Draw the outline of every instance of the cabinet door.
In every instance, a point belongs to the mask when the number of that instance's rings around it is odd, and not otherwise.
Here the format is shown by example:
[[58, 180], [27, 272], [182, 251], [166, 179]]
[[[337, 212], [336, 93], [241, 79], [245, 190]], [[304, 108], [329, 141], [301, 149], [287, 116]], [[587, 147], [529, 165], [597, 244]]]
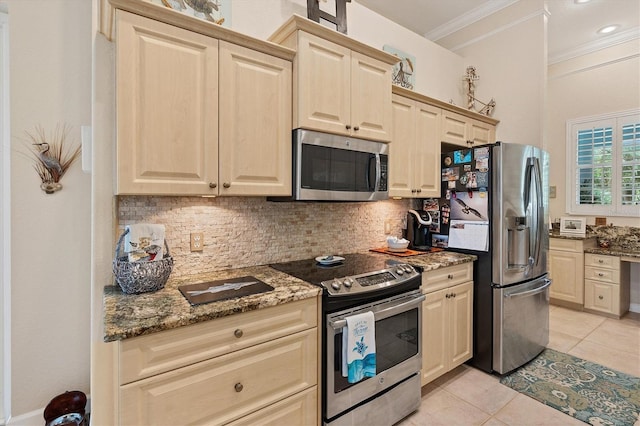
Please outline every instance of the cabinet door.
[[442, 126], [441, 131], [441, 141], [452, 144], [461, 146], [468, 147], [467, 142], [469, 138], [467, 132], [467, 118], [459, 114], [444, 110], [442, 111], [441, 122]]
[[118, 10], [117, 15], [116, 79], [117, 85], [117, 194], [216, 194], [208, 185], [217, 180], [218, 95], [217, 91], [218, 73], [218, 42], [214, 39], [139, 16]]
[[583, 261], [584, 257], [582, 252], [578, 253], [573, 252], [549, 250], [549, 260], [552, 283], [550, 287], [550, 297], [582, 305], [584, 302], [583, 298], [584, 290], [584, 274]]
[[479, 145], [491, 143], [495, 142], [495, 126], [476, 120], [471, 120], [469, 123], [470, 129], [470, 133], [469, 138], [475, 145]]
[[220, 78], [219, 89], [220, 121], [219, 144], [220, 167], [219, 171], [220, 195], [249, 195], [254, 196], [277, 195], [291, 195], [291, 102], [292, 64], [288, 61], [225, 42], [220, 41]]
[[229, 426], [253, 426], [257, 425], [264, 426], [301, 425], [317, 425], [318, 417], [317, 387], [313, 387], [251, 414], [229, 424]]
[[414, 188], [416, 188], [418, 197], [422, 198], [427, 197], [440, 197], [440, 183], [441, 179], [440, 158], [440, 141], [439, 139], [440, 131], [441, 109], [421, 103], [417, 103], [415, 113], [416, 132], [414, 162], [415, 162], [414, 173]]
[[296, 98], [298, 103], [294, 117], [295, 126], [299, 127], [340, 134], [349, 135], [350, 116], [351, 58], [349, 49], [299, 30], [298, 50], [296, 58], [298, 75], [297, 77], [298, 91]]
[[619, 316], [624, 312], [620, 310], [620, 287], [619, 285], [596, 281], [586, 279], [585, 282], [585, 297], [584, 306], [585, 308]]
[[410, 197], [415, 196], [413, 182], [414, 156], [413, 151], [416, 127], [415, 124], [415, 102], [410, 100], [393, 94], [392, 103], [392, 123], [393, 135], [391, 144], [389, 146], [389, 195], [399, 197]]
[[392, 114], [391, 107], [392, 92], [391, 88], [392, 72], [391, 66], [385, 63], [356, 52], [351, 52], [351, 119], [350, 123], [353, 137], [386, 141], [391, 141], [391, 128]]
[[445, 289], [427, 294], [423, 305], [422, 334], [422, 378], [421, 383], [423, 386], [448, 371], [448, 350], [447, 345], [448, 321], [447, 308], [446, 303], [449, 299], [444, 296], [449, 293], [450, 289]]
[[473, 317], [472, 313], [473, 305], [473, 283], [469, 282], [451, 288], [448, 292], [449, 296], [448, 300], [449, 312], [448, 321], [449, 325], [448, 340], [450, 349], [449, 356], [450, 363], [449, 368], [450, 370], [470, 359], [473, 354], [472, 336], [473, 322]]

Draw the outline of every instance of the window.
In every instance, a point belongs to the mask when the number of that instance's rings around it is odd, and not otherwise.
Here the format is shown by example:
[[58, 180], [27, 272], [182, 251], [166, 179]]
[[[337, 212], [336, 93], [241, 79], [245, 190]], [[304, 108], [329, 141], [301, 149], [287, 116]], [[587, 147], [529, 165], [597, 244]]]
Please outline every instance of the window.
[[571, 162], [568, 172], [567, 181], [568, 193], [567, 208], [570, 213], [578, 214], [614, 216], [640, 216], [640, 110], [634, 110], [600, 116], [577, 119], [567, 122], [567, 157]]

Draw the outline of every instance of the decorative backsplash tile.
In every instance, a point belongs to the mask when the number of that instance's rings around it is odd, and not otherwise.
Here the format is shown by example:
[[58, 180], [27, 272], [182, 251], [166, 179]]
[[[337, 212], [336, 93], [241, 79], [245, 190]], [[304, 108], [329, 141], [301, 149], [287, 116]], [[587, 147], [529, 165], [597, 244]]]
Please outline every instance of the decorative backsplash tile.
[[[391, 234], [400, 237], [402, 233], [403, 221], [409, 208], [415, 208], [412, 200], [394, 200], [360, 203], [275, 202], [255, 197], [224, 197], [214, 198], [186, 197], [118, 196], [118, 219], [119, 233], [128, 225], [138, 223], [156, 223], [165, 225], [167, 242], [174, 261], [172, 276], [183, 276], [228, 269], [315, 257], [324, 254], [343, 254], [384, 246], [387, 236], [384, 232], [385, 219], [391, 223]], [[190, 252], [190, 232], [203, 232], [205, 249], [201, 252]]]

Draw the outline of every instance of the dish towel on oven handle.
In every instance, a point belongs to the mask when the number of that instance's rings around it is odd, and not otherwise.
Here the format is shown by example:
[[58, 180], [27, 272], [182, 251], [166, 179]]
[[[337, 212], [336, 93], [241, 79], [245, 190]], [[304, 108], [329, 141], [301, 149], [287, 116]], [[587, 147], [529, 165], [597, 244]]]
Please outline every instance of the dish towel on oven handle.
[[374, 377], [376, 374], [376, 354], [375, 331], [375, 318], [373, 312], [369, 311], [367, 312], [346, 317], [347, 326], [343, 327], [342, 375], [347, 378], [349, 383], [356, 383], [366, 377]]

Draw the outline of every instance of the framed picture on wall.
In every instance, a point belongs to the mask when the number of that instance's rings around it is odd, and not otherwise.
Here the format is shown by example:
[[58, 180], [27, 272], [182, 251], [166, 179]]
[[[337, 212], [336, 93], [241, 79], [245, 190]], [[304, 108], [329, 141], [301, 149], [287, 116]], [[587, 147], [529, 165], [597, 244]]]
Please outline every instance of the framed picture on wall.
[[401, 60], [393, 66], [392, 84], [394, 84], [410, 90], [414, 90], [415, 84], [415, 68], [416, 60], [414, 56], [388, 45], [384, 45], [383, 50], [399, 58]]
[[586, 217], [561, 217], [560, 226], [560, 234], [573, 234], [586, 235]]

